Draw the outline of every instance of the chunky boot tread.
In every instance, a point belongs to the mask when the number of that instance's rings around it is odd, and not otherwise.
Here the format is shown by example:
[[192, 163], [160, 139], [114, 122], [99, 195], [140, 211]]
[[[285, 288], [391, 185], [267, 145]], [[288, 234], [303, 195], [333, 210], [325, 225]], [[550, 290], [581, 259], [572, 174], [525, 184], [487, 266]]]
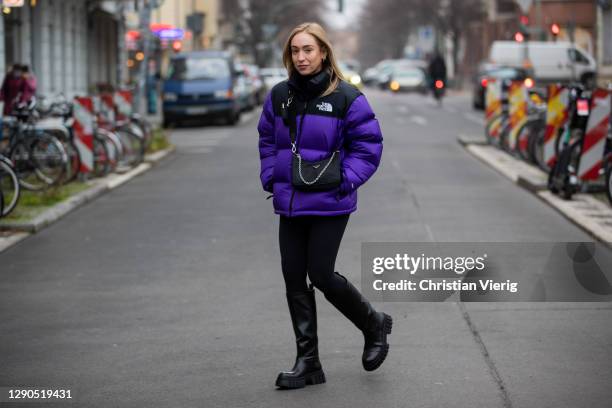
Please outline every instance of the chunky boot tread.
[[276, 381], [276, 386], [283, 388], [292, 389], [304, 388], [307, 385], [312, 385], [321, 384], [326, 382], [325, 376], [323, 371], [319, 369], [319, 371], [307, 374], [301, 377], [293, 378], [287, 378], [281, 373], [278, 377]]

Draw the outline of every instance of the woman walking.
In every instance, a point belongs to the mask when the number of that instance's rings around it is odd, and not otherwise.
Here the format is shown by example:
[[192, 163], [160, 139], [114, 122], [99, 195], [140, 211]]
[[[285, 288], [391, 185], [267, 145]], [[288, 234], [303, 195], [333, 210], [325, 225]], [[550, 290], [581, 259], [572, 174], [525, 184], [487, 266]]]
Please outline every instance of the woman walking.
[[[316, 306], [313, 286], [363, 333], [365, 343], [362, 358], [364, 370], [373, 371], [382, 364], [388, 352], [387, 334], [391, 333], [392, 320], [389, 315], [377, 311], [344, 276], [334, 271], [336, 258], [349, 215], [357, 209], [357, 189], [371, 177], [378, 167], [382, 152], [382, 136], [378, 122], [365, 97], [356, 88], [344, 81], [336, 63], [332, 47], [323, 28], [318, 23], [304, 23], [292, 30], [284, 46], [283, 61], [290, 78], [276, 85], [267, 96], [258, 127], [262, 185], [265, 191], [272, 193], [275, 213], [280, 215], [279, 236], [281, 263], [289, 309], [297, 344], [297, 356], [293, 368], [278, 375], [276, 386], [283, 388], [301, 388], [306, 385], [324, 383], [325, 379], [318, 354]], [[311, 283], [309, 287], [306, 282], [307, 276]]]

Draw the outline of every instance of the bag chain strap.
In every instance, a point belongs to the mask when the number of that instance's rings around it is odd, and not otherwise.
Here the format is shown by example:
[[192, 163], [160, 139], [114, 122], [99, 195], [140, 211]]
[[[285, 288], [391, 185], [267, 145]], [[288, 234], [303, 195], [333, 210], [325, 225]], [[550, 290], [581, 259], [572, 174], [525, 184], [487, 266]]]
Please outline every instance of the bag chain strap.
[[302, 158], [300, 154], [297, 154], [298, 160], [298, 167], [300, 179], [307, 185], [311, 185], [315, 183], [320, 179], [327, 169], [335, 157], [336, 151], [334, 151], [331, 157], [325, 166], [322, 170], [314, 180], [309, 182], [310, 181], [305, 180], [302, 173]]
[[[292, 139], [291, 143], [292, 147], [291, 150], [293, 154], [297, 156], [298, 160], [298, 166], [299, 174], [301, 181], [307, 185], [311, 185], [316, 183], [325, 172], [335, 157], [336, 151], [333, 152], [331, 158], [327, 163], [322, 170], [313, 181], [308, 181], [303, 177], [302, 170], [302, 159], [301, 155], [297, 152], [296, 141]], [[289, 96], [286, 105], [287, 108], [292, 104], [293, 98], [291, 91], [289, 91]]]

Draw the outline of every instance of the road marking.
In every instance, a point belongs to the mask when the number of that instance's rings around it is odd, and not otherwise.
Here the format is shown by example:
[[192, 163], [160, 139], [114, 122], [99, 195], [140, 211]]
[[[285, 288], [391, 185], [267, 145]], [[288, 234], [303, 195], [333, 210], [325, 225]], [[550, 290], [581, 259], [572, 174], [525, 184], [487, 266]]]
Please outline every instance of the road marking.
[[428, 224], [424, 224], [431, 241], [433, 242], [437, 242], [429, 225]]
[[422, 126], [426, 126], [427, 124], [427, 119], [421, 116], [415, 115], [411, 117], [410, 120], [415, 123]]
[[444, 110], [450, 113], [454, 113], [453, 114], [457, 112], [458, 111], [454, 108], [448, 107], [445, 107], [447, 106], [443, 107]]
[[404, 105], [399, 105], [401, 106], [398, 106], [397, 110], [399, 111], [397, 112], [403, 113], [407, 113], [408, 111], [408, 107]]

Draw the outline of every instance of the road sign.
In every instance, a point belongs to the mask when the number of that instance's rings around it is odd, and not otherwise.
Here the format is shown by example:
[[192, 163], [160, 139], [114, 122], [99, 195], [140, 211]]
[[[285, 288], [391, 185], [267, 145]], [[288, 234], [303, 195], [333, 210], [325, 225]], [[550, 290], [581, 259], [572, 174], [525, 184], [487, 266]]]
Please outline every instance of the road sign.
[[23, 7], [24, 5], [25, 0], [3, 0], [2, 2], [2, 6], [7, 7]]
[[184, 30], [178, 28], [174, 28], [172, 29], [163, 29], [157, 32], [156, 34], [160, 39], [167, 40], [176, 40], [183, 39], [184, 37]]
[[523, 13], [528, 13], [529, 9], [530, 9], [533, 2], [533, 0], [516, 0], [516, 4], [517, 2], [519, 6]]

